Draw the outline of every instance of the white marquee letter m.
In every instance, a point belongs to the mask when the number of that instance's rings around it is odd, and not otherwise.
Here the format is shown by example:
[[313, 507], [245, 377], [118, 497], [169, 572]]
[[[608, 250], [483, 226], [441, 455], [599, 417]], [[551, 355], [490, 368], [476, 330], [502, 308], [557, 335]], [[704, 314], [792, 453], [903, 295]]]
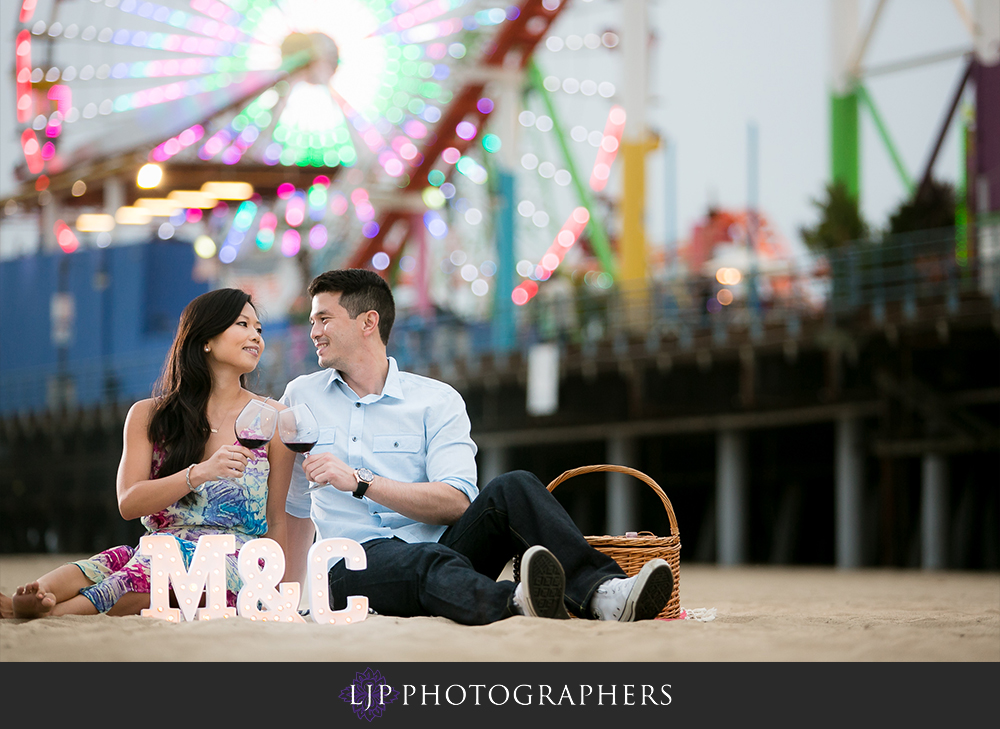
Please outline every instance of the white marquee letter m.
[[[149, 557], [150, 581], [150, 608], [142, 610], [141, 615], [178, 622], [182, 614], [185, 621], [235, 617], [237, 610], [226, 606], [226, 555], [236, 552], [234, 535], [200, 536], [189, 570], [185, 569], [182, 555], [176, 539], [169, 535], [144, 535], [140, 540], [141, 553]], [[172, 582], [179, 609], [169, 607], [169, 587]], [[206, 607], [198, 608], [207, 585]]]

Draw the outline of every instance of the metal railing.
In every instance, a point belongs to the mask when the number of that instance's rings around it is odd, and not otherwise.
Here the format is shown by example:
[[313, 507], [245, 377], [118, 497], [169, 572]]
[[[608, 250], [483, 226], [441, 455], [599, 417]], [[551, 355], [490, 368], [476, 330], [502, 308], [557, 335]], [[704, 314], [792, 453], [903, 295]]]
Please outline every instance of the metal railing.
[[[724, 285], [709, 276], [666, 275], [641, 287], [616, 286], [606, 289], [583, 284], [557, 294], [543, 283], [537, 296], [525, 306], [517, 308], [516, 342], [498, 347], [490, 320], [467, 320], [446, 312], [431, 318], [400, 310], [388, 349], [403, 368], [420, 370], [434, 364], [446, 370], [456, 361], [526, 350], [540, 342], [573, 343], [588, 351], [603, 343], [626, 347], [629, 339], [644, 335], [652, 351], [665, 336], [675, 337], [682, 346], [708, 334], [719, 345], [736, 329], [755, 335], [770, 327], [781, 326], [794, 338], [806, 319], [838, 320], [865, 313], [877, 323], [893, 305], [906, 316], [916, 316], [918, 302], [942, 302], [948, 314], [957, 314], [962, 297], [974, 297], [1000, 312], [1000, 220], [979, 226], [972, 255], [963, 255], [962, 238], [953, 228], [861, 242], [803, 261], [772, 261], [758, 270], [745, 271], [737, 285]], [[91, 405], [114, 401], [129, 401], [149, 396], [167, 349], [73, 363], [69, 371], [50, 365], [0, 372], [0, 414], [46, 410], [61, 404]], [[289, 326], [281, 331], [270, 330], [255, 389], [277, 397], [291, 378], [318, 368], [306, 326]]]
[[[862, 241], [803, 261], [769, 261], [758, 270], [743, 271], [739, 283], [728, 286], [707, 275], [669, 274], [640, 287], [615, 286], [607, 290], [585, 285], [547, 297], [544, 283], [537, 297], [517, 310], [516, 341], [511, 350], [524, 352], [537, 342], [573, 343], [586, 350], [607, 342], [624, 347], [629, 339], [644, 335], [651, 351], [667, 336], [678, 339], [683, 347], [708, 334], [716, 345], [726, 342], [731, 332], [741, 329], [755, 338], [768, 328], [783, 327], [790, 336], [796, 337], [806, 319], [825, 319], [828, 323], [863, 315], [882, 322], [889, 306], [896, 306], [908, 319], [916, 315], [918, 302], [942, 303], [949, 314], [957, 314], [962, 296], [989, 301], [993, 309], [1000, 311], [1000, 222], [980, 226], [974, 254], [963, 256], [953, 228]], [[391, 351], [402, 366], [421, 367], [434, 364], [447, 368], [455, 359], [469, 359], [498, 352], [489, 320], [467, 321], [450, 314], [428, 319], [401, 311], [393, 335]]]
[[0, 371], [0, 413], [5, 414], [57, 410], [64, 407], [92, 406], [120, 402], [129, 402], [148, 396], [162, 368], [167, 350], [165, 346], [162, 351], [149, 349], [123, 356], [93, 358], [61, 365], [54, 363], [22, 368]]

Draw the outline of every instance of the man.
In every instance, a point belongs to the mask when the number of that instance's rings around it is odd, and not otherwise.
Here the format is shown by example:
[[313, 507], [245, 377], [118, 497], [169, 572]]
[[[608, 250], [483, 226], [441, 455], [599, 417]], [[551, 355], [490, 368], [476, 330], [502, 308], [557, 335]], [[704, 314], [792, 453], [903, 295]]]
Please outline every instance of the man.
[[[287, 501], [289, 523], [289, 579], [303, 581], [305, 556], [317, 530], [320, 538], [346, 537], [361, 543], [367, 554], [366, 570], [349, 571], [340, 559], [328, 572], [333, 608], [343, 608], [349, 595], [366, 595], [375, 613], [400, 616], [439, 615], [464, 624], [485, 624], [515, 615], [568, 619], [567, 608], [579, 617], [627, 621], [654, 618], [668, 602], [674, 585], [670, 567], [664, 560], [651, 560], [638, 575], [628, 579], [614, 560], [591, 547], [559, 503], [535, 476], [522, 470], [497, 477], [479, 493], [476, 484], [476, 446], [470, 435], [471, 426], [462, 397], [446, 383], [400, 371], [386, 349], [395, 314], [392, 292], [384, 280], [372, 271], [353, 269], [324, 272], [311, 283], [311, 335], [322, 371], [294, 379], [285, 389], [283, 404], [308, 403], [320, 425], [320, 439], [308, 455], [298, 457]], [[505, 566], [514, 555], [520, 556], [520, 582], [496, 581]]]

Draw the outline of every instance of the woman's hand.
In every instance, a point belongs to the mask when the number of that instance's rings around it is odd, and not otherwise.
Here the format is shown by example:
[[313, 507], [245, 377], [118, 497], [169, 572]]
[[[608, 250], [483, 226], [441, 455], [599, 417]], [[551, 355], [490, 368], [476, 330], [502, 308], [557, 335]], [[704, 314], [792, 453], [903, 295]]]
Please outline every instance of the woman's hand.
[[238, 445], [224, 445], [205, 461], [195, 465], [191, 470], [190, 477], [192, 486], [197, 486], [209, 481], [225, 479], [236, 479], [242, 476], [249, 461], [253, 458], [253, 454], [248, 448]]

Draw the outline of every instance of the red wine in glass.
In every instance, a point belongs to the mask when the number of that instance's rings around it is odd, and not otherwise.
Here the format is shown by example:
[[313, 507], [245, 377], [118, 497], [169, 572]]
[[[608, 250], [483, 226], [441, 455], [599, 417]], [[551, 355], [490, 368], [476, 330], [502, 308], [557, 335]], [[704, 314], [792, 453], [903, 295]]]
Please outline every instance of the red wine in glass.
[[285, 445], [291, 450], [297, 453], [305, 453], [311, 450], [316, 445], [315, 441], [310, 442], [285, 442]]
[[278, 413], [275, 408], [259, 400], [251, 400], [243, 409], [235, 421], [235, 432], [237, 440], [245, 447], [251, 450], [259, 449], [270, 441], [274, 434]]
[[318, 440], [319, 430], [317, 420], [306, 403], [300, 403], [279, 412], [278, 421], [278, 433], [283, 443], [291, 450], [297, 453], [305, 453], [311, 450]]

